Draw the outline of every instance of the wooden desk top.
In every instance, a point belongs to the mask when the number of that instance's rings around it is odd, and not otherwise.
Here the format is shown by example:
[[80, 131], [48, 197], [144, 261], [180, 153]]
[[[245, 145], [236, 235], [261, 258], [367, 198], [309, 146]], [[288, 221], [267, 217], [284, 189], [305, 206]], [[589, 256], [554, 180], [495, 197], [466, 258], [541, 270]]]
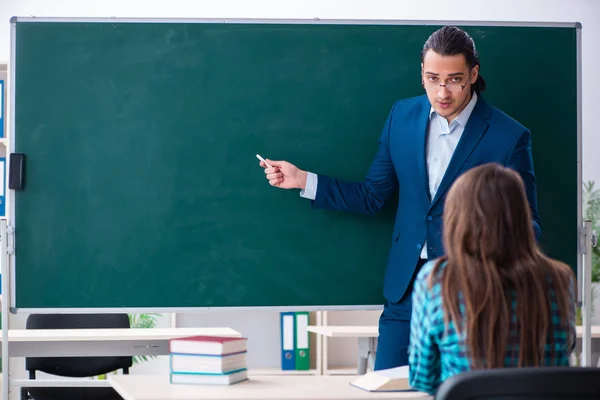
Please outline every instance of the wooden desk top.
[[205, 399], [218, 400], [346, 400], [359, 399], [363, 400], [384, 399], [431, 399], [431, 396], [418, 392], [401, 392], [371, 393], [350, 385], [352, 381], [356, 380], [358, 376], [251, 376], [250, 380], [229, 386], [220, 386], [174, 385], [169, 383], [169, 377], [165, 375], [109, 375], [108, 380], [112, 387], [126, 400], [201, 400]]
[[[374, 326], [308, 326], [308, 331], [323, 335], [329, 337], [353, 337], [357, 338], [364, 337], [370, 338], [374, 337], [378, 337], [378, 327], [373, 325]], [[592, 338], [600, 338], [600, 325], [591, 326]], [[582, 337], [583, 326], [577, 326], [577, 336]]]
[[[140, 328], [118, 329], [41, 329], [37, 330], [31, 329], [9, 329], [9, 342], [16, 342], [43, 341], [48, 342], [55, 341], [59, 342], [70, 341], [122, 341], [126, 340], [130, 341], [141, 340], [166, 340], [178, 337], [182, 337], [198, 335], [240, 337], [240, 333], [233, 329], [225, 327], [216, 327], [212, 328]], [[2, 333], [0, 330], [0, 341], [2, 338]]]

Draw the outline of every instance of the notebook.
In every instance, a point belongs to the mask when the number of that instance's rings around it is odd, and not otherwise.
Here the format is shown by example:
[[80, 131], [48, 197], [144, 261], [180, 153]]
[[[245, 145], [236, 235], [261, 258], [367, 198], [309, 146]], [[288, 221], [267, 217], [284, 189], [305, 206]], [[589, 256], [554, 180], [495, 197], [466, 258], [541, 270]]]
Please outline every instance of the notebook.
[[361, 376], [350, 384], [354, 386], [370, 392], [401, 391], [408, 391], [413, 390], [409, 384], [409, 366], [402, 366], [393, 368], [374, 371], [369, 372]]

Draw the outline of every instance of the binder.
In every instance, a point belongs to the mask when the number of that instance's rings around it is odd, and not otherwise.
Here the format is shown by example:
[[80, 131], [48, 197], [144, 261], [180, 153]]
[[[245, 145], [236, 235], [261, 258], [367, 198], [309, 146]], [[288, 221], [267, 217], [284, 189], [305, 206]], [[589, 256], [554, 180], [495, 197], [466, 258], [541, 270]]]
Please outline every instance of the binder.
[[4, 103], [5, 97], [4, 99], [5, 91], [4, 80], [0, 80], [0, 138], [4, 138], [5, 136], [4, 132], [5, 128], [5, 101]]
[[295, 362], [295, 312], [280, 312], [281, 326], [281, 366], [282, 370], [295, 370], [296, 367]]
[[296, 328], [295, 343], [296, 350], [295, 359], [295, 370], [309, 370], [310, 368], [309, 334], [308, 330], [309, 320], [309, 312], [295, 312], [295, 330]]
[[0, 158], [0, 217], [6, 217], [6, 198], [5, 194], [6, 176], [6, 158]]

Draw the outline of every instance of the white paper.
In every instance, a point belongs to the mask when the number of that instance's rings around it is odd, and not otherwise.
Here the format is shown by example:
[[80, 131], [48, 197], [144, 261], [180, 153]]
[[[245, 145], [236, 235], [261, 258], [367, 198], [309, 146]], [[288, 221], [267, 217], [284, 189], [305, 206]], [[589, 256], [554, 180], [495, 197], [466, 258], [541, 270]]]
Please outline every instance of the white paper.
[[299, 314], [296, 319], [297, 325], [297, 345], [299, 349], [306, 349], [309, 347], [308, 332], [307, 328], [308, 326], [308, 315], [304, 314]]
[[283, 350], [294, 350], [294, 333], [293, 329], [294, 323], [294, 319], [293, 315], [283, 315]]

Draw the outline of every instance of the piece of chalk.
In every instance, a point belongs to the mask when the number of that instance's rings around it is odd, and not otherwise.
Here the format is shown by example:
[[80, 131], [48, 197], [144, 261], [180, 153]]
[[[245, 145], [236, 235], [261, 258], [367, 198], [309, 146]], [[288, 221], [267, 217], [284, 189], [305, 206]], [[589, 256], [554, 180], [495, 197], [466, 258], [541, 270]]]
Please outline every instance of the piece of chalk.
[[258, 154], [256, 154], [256, 156], [259, 160], [264, 162], [268, 167], [272, 167], [265, 159]]

